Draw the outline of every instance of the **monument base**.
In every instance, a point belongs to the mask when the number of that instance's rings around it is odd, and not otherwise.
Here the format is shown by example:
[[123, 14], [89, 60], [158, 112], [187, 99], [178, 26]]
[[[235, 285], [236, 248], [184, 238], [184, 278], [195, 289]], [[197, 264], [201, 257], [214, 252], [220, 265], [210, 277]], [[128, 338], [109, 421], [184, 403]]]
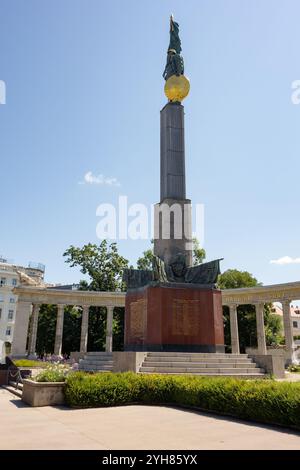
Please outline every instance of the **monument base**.
[[221, 294], [221, 290], [200, 287], [196, 285], [178, 284], [173, 286], [161, 284], [156, 286], [150, 285], [136, 289], [130, 289], [126, 295], [125, 324], [125, 351], [158, 351], [223, 353], [225, 349]]

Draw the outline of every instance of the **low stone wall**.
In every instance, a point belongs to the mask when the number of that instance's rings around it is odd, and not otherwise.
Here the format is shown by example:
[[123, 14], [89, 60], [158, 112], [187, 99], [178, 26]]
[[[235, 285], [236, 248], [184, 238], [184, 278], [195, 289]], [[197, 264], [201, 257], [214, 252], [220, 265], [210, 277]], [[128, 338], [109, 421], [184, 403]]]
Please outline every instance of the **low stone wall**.
[[[274, 357], [279, 357], [283, 358], [285, 366], [286, 368], [290, 363], [290, 357], [288, 352], [283, 348], [267, 348], [267, 355], [270, 355]], [[259, 354], [257, 348], [252, 348], [248, 347], [247, 349], [246, 347], [246, 353], [250, 355], [251, 356]], [[295, 355], [298, 360], [300, 360], [300, 349], [295, 350]]]
[[79, 359], [83, 359], [85, 355], [85, 353], [83, 353], [76, 351], [74, 351], [70, 353], [70, 361], [75, 361], [73, 362], [79, 363]]
[[146, 352], [128, 351], [119, 351], [117, 352], [113, 352], [113, 372], [124, 372], [129, 371], [138, 372], [147, 354]]
[[284, 378], [285, 376], [284, 356], [274, 356], [270, 354], [266, 355], [264, 355], [252, 354], [248, 353], [251, 358], [262, 368], [266, 371], [266, 373], [274, 375], [274, 377], [279, 378]]
[[41, 406], [60, 405], [64, 404], [64, 390], [65, 382], [35, 382], [26, 378], [23, 382], [23, 389], [22, 400], [26, 403], [32, 406]]

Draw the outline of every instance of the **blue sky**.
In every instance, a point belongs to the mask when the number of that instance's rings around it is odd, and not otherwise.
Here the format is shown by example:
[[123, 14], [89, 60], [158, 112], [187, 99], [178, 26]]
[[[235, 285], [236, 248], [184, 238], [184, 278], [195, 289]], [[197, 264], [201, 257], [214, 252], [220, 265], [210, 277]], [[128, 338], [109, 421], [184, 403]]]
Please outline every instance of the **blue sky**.
[[[300, 280], [299, 264], [270, 264], [270, 260], [286, 257], [300, 258], [299, 235], [300, 106], [291, 103], [291, 83], [300, 78], [299, 46], [300, 40], [299, 20], [300, 6], [299, 0], [171, 0], [147, 2], [139, 0], [26, 0], [1, 0], [0, 31], [0, 79], [6, 82], [6, 105], [0, 105], [0, 160], [1, 164], [0, 253], [17, 262], [39, 261], [46, 264], [46, 280], [50, 282], [77, 282], [82, 275], [65, 265], [62, 254], [68, 246], [100, 241], [96, 238], [96, 207], [103, 202], [117, 204], [119, 195], [126, 195], [130, 204], [138, 202], [148, 205], [159, 201], [159, 112], [166, 102], [162, 75], [166, 58], [169, 16], [172, 12], [179, 23], [186, 71], [191, 83], [191, 93], [185, 101], [186, 135], [187, 195], [193, 202], [205, 204], [205, 247], [208, 259], [223, 257], [222, 269], [235, 268], [249, 271], [265, 284]], [[121, 240], [119, 251], [133, 263], [149, 244], [146, 240]], [[101, 184], [79, 184], [87, 172], [109, 178]], [[112, 184], [115, 177], [121, 185]]]

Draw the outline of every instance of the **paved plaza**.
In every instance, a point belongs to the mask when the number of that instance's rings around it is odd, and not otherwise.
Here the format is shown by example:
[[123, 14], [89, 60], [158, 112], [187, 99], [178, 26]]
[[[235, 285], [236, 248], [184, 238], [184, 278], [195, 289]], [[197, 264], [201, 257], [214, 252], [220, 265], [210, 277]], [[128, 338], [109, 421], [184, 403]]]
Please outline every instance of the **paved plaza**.
[[212, 415], [165, 407], [131, 406], [78, 410], [74, 410], [63, 407], [49, 407], [33, 408], [26, 405], [20, 400], [16, 399], [8, 392], [0, 388], [0, 426], [1, 432], [0, 449], [97, 449], [101, 450], [112, 449], [165, 449], [169, 450], [176, 449], [282, 449], [300, 449], [300, 434], [277, 428], [228, 419]]

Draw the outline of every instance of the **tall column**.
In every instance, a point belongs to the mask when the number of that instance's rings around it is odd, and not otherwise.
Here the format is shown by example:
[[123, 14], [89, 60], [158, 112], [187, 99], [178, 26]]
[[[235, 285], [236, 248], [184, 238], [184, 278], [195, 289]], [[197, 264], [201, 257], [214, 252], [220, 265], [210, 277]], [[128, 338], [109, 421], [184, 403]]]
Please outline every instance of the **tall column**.
[[287, 354], [287, 363], [289, 364], [293, 363], [294, 357], [294, 349], [293, 330], [291, 317], [290, 312], [290, 300], [284, 300], [286, 301], [282, 301], [283, 315], [284, 332], [285, 338], [285, 343]]
[[54, 354], [58, 356], [60, 356], [62, 352], [62, 345], [63, 333], [64, 313], [64, 305], [58, 304], [57, 307], [57, 313], [56, 332], [55, 339]]
[[23, 301], [19, 300], [17, 306], [15, 321], [14, 325], [12, 347], [11, 354], [16, 357], [19, 356], [26, 357], [26, 346], [28, 330], [29, 320], [32, 309], [32, 302]]
[[160, 128], [160, 136], [161, 140], [160, 151], [160, 203], [155, 205], [154, 232], [154, 254], [168, 264], [175, 254], [181, 253], [185, 255], [187, 265], [192, 267], [192, 237], [191, 214], [191, 201], [186, 196], [185, 157], [184, 128], [184, 107], [178, 102], [176, 103], [167, 103], [161, 111]]
[[234, 304], [229, 306], [230, 314], [230, 323], [231, 343], [231, 350], [232, 354], [240, 354], [239, 341], [238, 325], [237, 314], [237, 305]]
[[107, 311], [107, 317], [106, 336], [106, 352], [112, 352], [112, 335], [113, 317], [113, 313], [114, 307], [112, 306], [108, 306], [106, 307]]
[[29, 338], [28, 349], [28, 355], [31, 356], [36, 356], [36, 347], [37, 335], [38, 321], [40, 306], [40, 304], [33, 304], [32, 316], [31, 321], [31, 326]]
[[88, 334], [89, 314], [89, 306], [85, 305], [83, 306], [82, 307], [82, 314], [81, 331], [80, 348], [80, 352], [82, 353], [86, 353], [87, 351]]
[[255, 305], [256, 313], [256, 318], [257, 336], [258, 354], [261, 355], [266, 355], [267, 353], [265, 334], [264, 321], [264, 303], [260, 303]]

